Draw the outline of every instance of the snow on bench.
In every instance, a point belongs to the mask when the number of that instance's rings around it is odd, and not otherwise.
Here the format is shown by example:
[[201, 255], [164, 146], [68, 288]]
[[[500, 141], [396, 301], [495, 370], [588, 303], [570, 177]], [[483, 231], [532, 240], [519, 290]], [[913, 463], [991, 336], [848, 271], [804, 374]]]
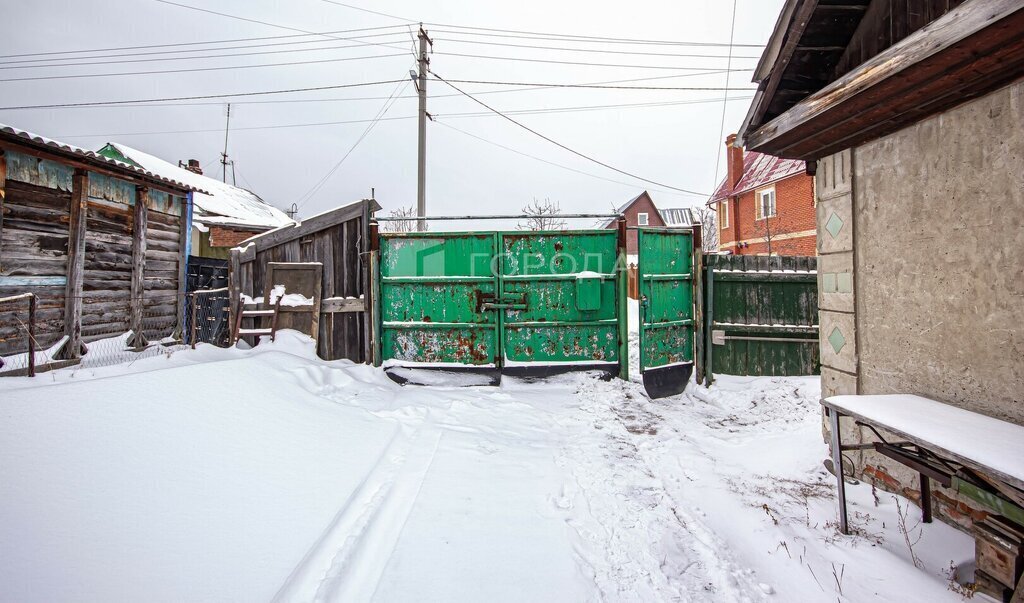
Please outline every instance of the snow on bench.
[[[902, 395], [864, 395], [834, 396], [822, 400], [821, 404], [830, 411], [832, 466], [837, 478], [840, 531], [849, 534], [842, 460], [843, 451], [875, 448], [877, 452], [919, 471], [923, 522], [931, 522], [931, 478], [1009, 517], [1023, 517], [1024, 510], [1024, 427], [920, 396]], [[881, 441], [865, 444], [843, 445], [840, 420], [845, 415], [872, 429], [877, 427], [903, 438], [906, 442], [887, 442], [875, 431]], [[956, 470], [949, 462], [957, 464], [970, 471]]]
[[1024, 488], [1024, 427], [920, 396], [898, 394], [894, 395], [850, 395], [829, 397], [823, 402], [825, 406], [836, 409], [840, 414], [850, 416], [884, 428], [923, 446], [939, 450], [980, 469], [996, 473]]

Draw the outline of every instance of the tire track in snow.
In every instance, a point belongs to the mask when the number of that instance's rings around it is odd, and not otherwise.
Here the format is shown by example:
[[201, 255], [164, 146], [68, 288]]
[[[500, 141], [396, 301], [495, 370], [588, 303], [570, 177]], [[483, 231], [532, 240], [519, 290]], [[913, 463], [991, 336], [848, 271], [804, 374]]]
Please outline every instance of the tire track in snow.
[[322, 536], [293, 571], [274, 597], [273, 601], [318, 601], [359, 601], [371, 599], [408, 519], [437, 451], [443, 432], [433, 424], [425, 422], [415, 426], [403, 425], [374, 467], [327, 527]]

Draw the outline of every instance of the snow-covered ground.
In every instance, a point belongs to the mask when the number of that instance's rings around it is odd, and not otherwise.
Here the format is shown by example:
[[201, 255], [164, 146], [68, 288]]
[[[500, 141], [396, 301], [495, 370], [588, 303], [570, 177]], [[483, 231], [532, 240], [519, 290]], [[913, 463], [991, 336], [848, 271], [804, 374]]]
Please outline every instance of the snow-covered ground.
[[[650, 401], [639, 384], [579, 374], [532, 382], [506, 378], [499, 387], [398, 386], [376, 368], [315, 359], [311, 341], [287, 331], [252, 350], [221, 350], [207, 346], [111, 367], [57, 371], [35, 378], [0, 379], [0, 601], [860, 601], [958, 601], [949, 581], [950, 566], [965, 566], [974, 554], [971, 539], [942, 524], [918, 525], [918, 507], [864, 485], [849, 487], [855, 537], [837, 533], [833, 478], [824, 471], [817, 378], [722, 378], [710, 389], [692, 386], [680, 397]], [[899, 509], [906, 513], [911, 549], [899, 527]]]

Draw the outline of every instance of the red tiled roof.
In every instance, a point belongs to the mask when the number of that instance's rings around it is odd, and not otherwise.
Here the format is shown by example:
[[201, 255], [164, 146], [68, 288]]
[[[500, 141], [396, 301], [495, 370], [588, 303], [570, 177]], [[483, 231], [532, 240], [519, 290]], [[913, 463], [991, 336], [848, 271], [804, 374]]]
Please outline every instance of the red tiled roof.
[[744, 167], [742, 175], [736, 187], [730, 191], [727, 185], [727, 175], [722, 181], [708, 203], [715, 203], [731, 195], [737, 195], [802, 172], [805, 170], [805, 162], [801, 160], [786, 159], [763, 154], [759, 152], [744, 152]]

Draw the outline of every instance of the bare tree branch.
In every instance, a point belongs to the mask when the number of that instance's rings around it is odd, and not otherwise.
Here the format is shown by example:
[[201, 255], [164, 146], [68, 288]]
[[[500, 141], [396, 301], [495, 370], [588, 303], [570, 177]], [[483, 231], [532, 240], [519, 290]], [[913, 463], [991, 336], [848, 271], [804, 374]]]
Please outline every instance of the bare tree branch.
[[398, 220], [392, 221], [381, 222], [380, 229], [385, 232], [402, 233], [417, 231], [416, 209], [412, 206], [403, 207], [389, 211], [388, 217], [395, 218], [403, 218]]
[[694, 216], [702, 226], [703, 247], [705, 251], [717, 251], [720, 243], [717, 215], [717, 212], [709, 206], [692, 206], [692, 212]]
[[535, 198], [532, 202], [521, 209], [526, 218], [518, 224], [517, 228], [521, 230], [559, 230], [566, 228], [566, 221], [560, 217], [561, 212], [559, 204], [546, 197], [543, 202]]

